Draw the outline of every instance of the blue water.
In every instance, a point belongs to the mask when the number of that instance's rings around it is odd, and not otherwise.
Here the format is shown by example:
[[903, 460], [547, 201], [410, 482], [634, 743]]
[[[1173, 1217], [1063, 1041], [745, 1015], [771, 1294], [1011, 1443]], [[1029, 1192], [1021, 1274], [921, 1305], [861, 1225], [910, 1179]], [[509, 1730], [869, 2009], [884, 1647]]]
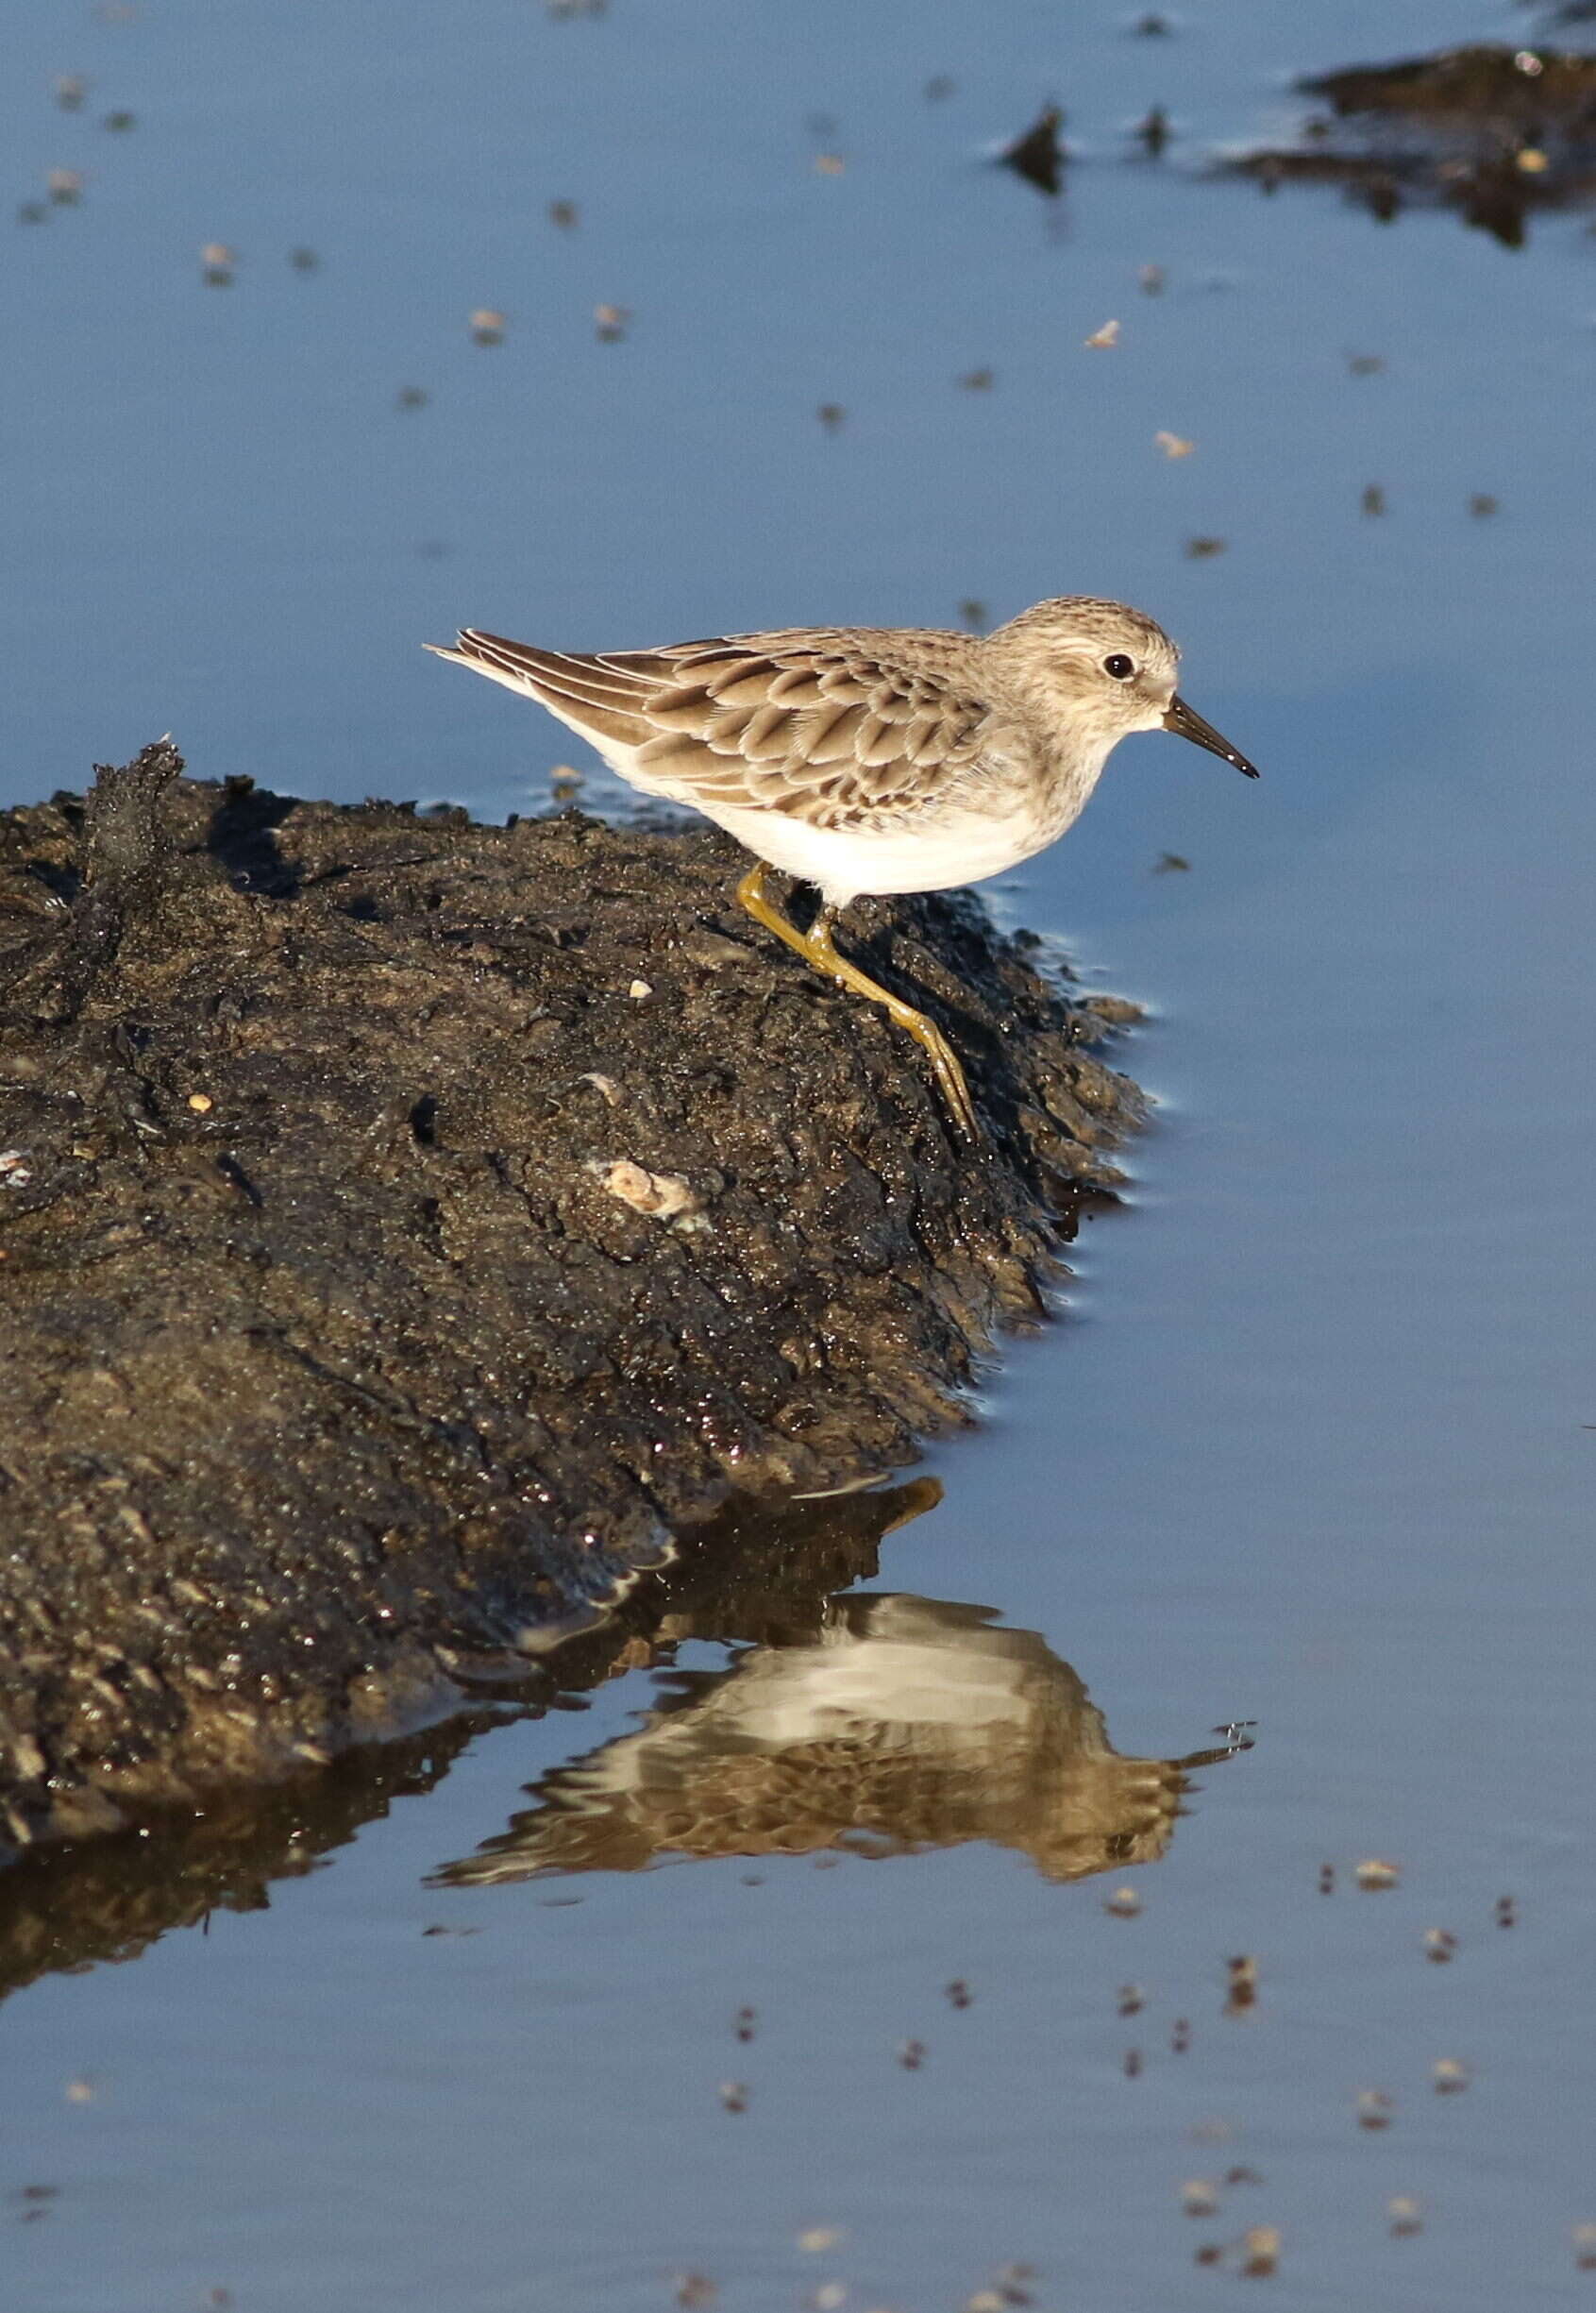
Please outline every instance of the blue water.
[[[12, 2001], [0, 2192], [59, 2185], [43, 2217], [0, 2199], [0, 2303], [52, 2313], [294, 2306], [296, 2313], [663, 2306], [694, 2271], [731, 2306], [954, 2307], [1020, 2259], [1038, 2305], [1163, 2313], [1232, 2294], [1193, 2249], [1277, 2226], [1276, 2305], [1480, 2313], [1585, 2301], [1570, 2228], [1596, 2220], [1585, 1957], [1596, 1915], [1588, 1825], [1596, 1257], [1589, 1191], [1596, 992], [1588, 694], [1596, 247], [1578, 214], [1538, 220], [1522, 253], [1432, 214], [1381, 228], [1329, 192], [1256, 193], [1201, 174], [1209, 149], [1293, 121], [1291, 74], [1527, 26], [1522, 9], [1208, 0], [1161, 40], [1130, 37], [1134, 9], [612, 2], [564, 20], [522, 0], [273, 11], [152, 0], [124, 21], [45, 6], [11, 26], [0, 115], [14, 202], [81, 168], [82, 200], [3, 233], [11, 358], [0, 371], [5, 796], [32, 799], [171, 728], [194, 769], [319, 794], [448, 796], [490, 816], [540, 804], [555, 763], [594, 768], [556, 725], [419, 650], [463, 621], [585, 648], [811, 619], [955, 623], [972, 597], [996, 619], [1059, 590], [1125, 595], [1181, 638], [1184, 694], [1264, 768], [1258, 786], [1162, 738], [1128, 742], [1068, 842], [993, 895], [1001, 915], [1065, 937], [1087, 978], [1154, 1008], [1125, 1061], [1161, 1098], [1126, 1212], [1087, 1227], [1067, 1320], [993, 1378], [983, 1428], [934, 1452], [944, 1502], [886, 1540], [878, 1588], [993, 1607], [1075, 1668], [1122, 1752], [1168, 1759], [1255, 1717], [1256, 1747], [1203, 1773], [1162, 1860], [1056, 1884], [1011, 1847], [973, 1840], [881, 1860], [761, 1856], [462, 1887], [423, 1883], [528, 1807], [523, 1787], [631, 1730], [664, 1692], [647, 1669], [602, 1686], [586, 1713], [505, 1726], [312, 1873], [119, 1966], [45, 1979]], [[1056, 206], [981, 158], [1053, 95], [1078, 156]], [[1193, 2221], [1176, 2191], [1237, 2164], [1262, 2174]], [[1156, 101], [1179, 132], [1158, 167], [1125, 134]], [[1225, 1960], [1258, 1957], [1257, 2007], [1224, 2018]], [[1419, 2237], [1388, 2237], [1392, 2194], [1424, 2203]], [[1402, 1866], [1390, 1893], [1352, 1887], [1361, 1857]], [[208, 241], [237, 250], [231, 287], [202, 280]], [[1357, 2126], [1363, 2089], [1396, 2098], [1388, 2128]], [[705, 1672], [746, 1659], [693, 1640], [679, 1661]], [[52, 102], [59, 72], [92, 82], [78, 113]], [[475, 308], [505, 313], [503, 345], [471, 342]], [[1465, 2093], [1434, 2093], [1436, 2059], [1469, 2065]], [[599, 303], [630, 310], [621, 343], [595, 334]], [[1449, 1966], [1424, 1960], [1429, 1926], [1459, 1937]]]

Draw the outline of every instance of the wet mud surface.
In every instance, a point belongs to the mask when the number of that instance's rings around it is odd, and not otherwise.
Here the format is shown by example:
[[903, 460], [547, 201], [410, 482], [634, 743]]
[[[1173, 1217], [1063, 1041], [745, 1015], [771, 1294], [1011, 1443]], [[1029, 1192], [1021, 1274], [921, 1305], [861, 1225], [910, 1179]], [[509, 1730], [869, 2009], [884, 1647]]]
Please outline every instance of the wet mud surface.
[[1553, 47], [1473, 43], [1381, 64], [1356, 66], [1300, 79], [1296, 87], [1324, 108], [1308, 117], [1295, 144], [1261, 146], [1226, 164], [1269, 192], [1291, 182], [1334, 183], [1386, 223], [1410, 205], [1448, 208], [1510, 247], [1522, 245], [1533, 211], [1584, 205], [1596, 199], [1596, 55]]
[[0, 1788], [11, 1846], [100, 1832], [237, 1779], [291, 1776], [509, 1677], [673, 1550], [691, 1564], [700, 1527], [731, 1498], [813, 1494], [901, 1463], [918, 1437], [964, 1418], [960, 1395], [1000, 1326], [1034, 1320], [1081, 1196], [1117, 1178], [1109, 1151], [1140, 1113], [1139, 1095], [1093, 1052], [1117, 1006], [1073, 1005], [966, 900], [862, 908], [851, 943], [869, 970], [923, 994], [963, 1057], [989, 1139], [977, 1156], [953, 1140], [917, 1055], [876, 1012], [840, 999], [748, 925], [730, 898], [740, 853], [717, 836], [609, 828], [575, 814], [498, 827], [374, 802], [357, 810], [188, 782], [164, 743], [94, 786], [0, 820]]

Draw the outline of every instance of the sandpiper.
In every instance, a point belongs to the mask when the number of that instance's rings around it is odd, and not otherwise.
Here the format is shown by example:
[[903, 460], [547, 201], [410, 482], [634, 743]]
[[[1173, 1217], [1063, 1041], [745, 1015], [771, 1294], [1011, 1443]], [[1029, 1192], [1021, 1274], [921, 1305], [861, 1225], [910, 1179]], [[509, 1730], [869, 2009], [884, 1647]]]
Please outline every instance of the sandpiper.
[[[832, 981], [879, 1005], [925, 1049], [955, 1123], [973, 1140], [977, 1122], [962, 1067], [940, 1029], [835, 950], [835, 920], [855, 897], [949, 888], [1002, 873], [1056, 840], [1081, 813], [1117, 741], [1132, 732], [1162, 728], [1186, 737], [1254, 778], [1256, 768], [1176, 694], [1177, 650], [1156, 622], [1119, 601], [1071, 596], [1037, 604], [984, 637], [942, 631], [841, 628], [795, 629], [719, 636], [639, 651], [560, 652], [466, 628], [454, 648], [427, 647], [534, 700], [582, 736], [634, 788], [697, 809], [756, 855], [735, 894], [746, 912]], [[798, 930], [764, 893], [769, 867], [818, 886], [822, 903], [808, 932]]]

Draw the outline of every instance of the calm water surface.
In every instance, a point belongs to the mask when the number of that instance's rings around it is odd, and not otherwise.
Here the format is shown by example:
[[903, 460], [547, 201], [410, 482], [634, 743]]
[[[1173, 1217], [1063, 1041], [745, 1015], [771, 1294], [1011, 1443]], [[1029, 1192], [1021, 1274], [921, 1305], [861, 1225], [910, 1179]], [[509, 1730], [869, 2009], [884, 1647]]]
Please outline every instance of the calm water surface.
[[[0, 723], [5, 797], [35, 798], [171, 727], [194, 768], [318, 794], [450, 796], [487, 815], [539, 806], [574, 744], [533, 712], [421, 656], [460, 620], [589, 647], [807, 619], [948, 623], [1069, 589], [1127, 595], [1183, 638], [1187, 695], [1266, 769], [1254, 789], [1192, 749], [1132, 741], [1070, 841], [993, 896], [1154, 1013], [1126, 1058], [1161, 1099], [1128, 1210], [1085, 1232], [1067, 1321], [1009, 1359], [976, 1433], [933, 1454], [943, 1499], [895, 1528], [844, 1602], [697, 1636], [563, 1711], [491, 1728], [255, 1908], [164, 1934], [123, 1965], [42, 1974], [11, 1999], [0, 2184], [0, 2302], [24, 2313], [160, 2313], [210, 2305], [322, 2313], [668, 2307], [678, 2290], [731, 2307], [956, 2308], [1017, 2260], [1038, 2305], [1146, 2313], [1230, 2301], [1250, 2226], [1279, 2230], [1272, 2305], [1479, 2313], [1587, 2301], [1571, 2229], [1596, 2220], [1590, 1785], [1596, 1258], [1589, 1189], [1596, 969], [1589, 696], [1596, 248], [1578, 214], [1540, 222], [1517, 254], [1441, 215], [1380, 227], [1327, 192], [1260, 196], [1194, 169], [1212, 146], [1291, 123], [1290, 74], [1470, 37], [1524, 37], [1526, 11], [1416, 0], [1209, 0], [1139, 40], [1128, 9], [624, 0], [562, 20], [527, 0], [261, 11], [221, 0], [19, 11], [0, 108], [12, 204], [77, 168], [83, 195], [0, 236], [12, 353], [0, 377], [9, 666]], [[1052, 93], [1080, 154], [1056, 206], [981, 158]], [[1126, 131], [1156, 101], [1179, 130], [1162, 167], [1135, 158]], [[180, 1911], [181, 1852], [151, 1874], [150, 1925]], [[1224, 2013], [1232, 1956], [1257, 1958], [1256, 2002]], [[1176, 1775], [1246, 1719], [1255, 1747]], [[230, 287], [202, 281], [206, 242], [237, 251]], [[1400, 1865], [1395, 1889], [1359, 1892], [1362, 1858]], [[1420, 2203], [1421, 2231], [1390, 2237], [1395, 2195]], [[1213, 2217], [1182, 2213], [1188, 2180], [1218, 2186]], [[480, 307], [506, 315], [501, 346], [470, 342]], [[92, 83], [76, 113], [51, 98], [58, 73]], [[599, 303], [630, 310], [620, 343], [596, 335]]]

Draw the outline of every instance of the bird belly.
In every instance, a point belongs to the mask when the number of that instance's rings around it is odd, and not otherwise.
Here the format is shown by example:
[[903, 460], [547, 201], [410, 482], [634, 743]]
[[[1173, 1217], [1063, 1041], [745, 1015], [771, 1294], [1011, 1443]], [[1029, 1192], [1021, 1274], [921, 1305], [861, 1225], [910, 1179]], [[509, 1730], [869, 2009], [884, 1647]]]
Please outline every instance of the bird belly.
[[704, 813], [757, 855], [778, 869], [818, 886], [828, 903], [840, 906], [861, 894], [891, 895], [950, 888], [1002, 873], [1042, 847], [1051, 836], [1037, 830], [1030, 813], [1010, 810], [999, 816], [966, 811], [919, 815], [882, 828], [822, 828], [789, 814], [768, 809], [714, 808]]

